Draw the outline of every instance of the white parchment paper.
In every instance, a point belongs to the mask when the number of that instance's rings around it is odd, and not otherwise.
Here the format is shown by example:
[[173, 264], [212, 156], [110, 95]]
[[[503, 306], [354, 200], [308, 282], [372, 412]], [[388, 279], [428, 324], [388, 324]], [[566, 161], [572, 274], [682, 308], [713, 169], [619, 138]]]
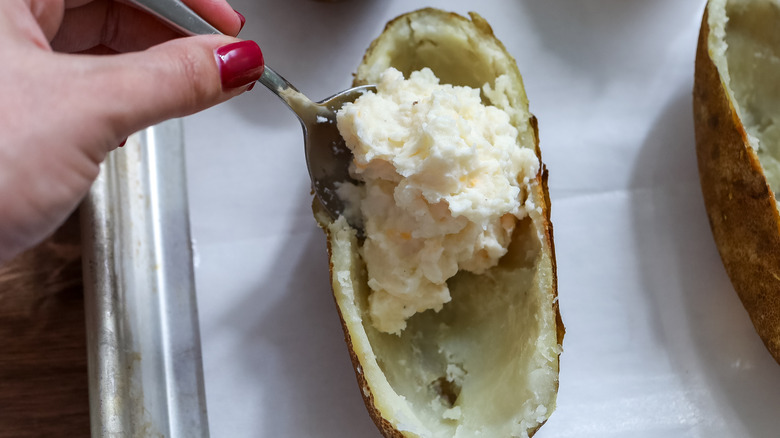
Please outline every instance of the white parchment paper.
[[[543, 159], [549, 168], [561, 311], [567, 330], [561, 362], [559, 406], [537, 437], [776, 437], [780, 428], [780, 368], [763, 347], [725, 274], [710, 232], [698, 182], [691, 105], [695, 50], [704, 2], [700, 0], [484, 0], [479, 2], [434, 1], [423, 4], [464, 13], [474, 9], [486, 18], [517, 61], [539, 126]], [[296, 118], [274, 95], [260, 87], [228, 103], [185, 120], [192, 227], [199, 259], [196, 268], [211, 435], [215, 437], [379, 437], [364, 408], [354, 377], [328, 283], [325, 239], [312, 217], [301, 130]], [[365, 49], [391, 18], [424, 5], [411, 0], [352, 0], [328, 5], [307, 0], [234, 0], [230, 3], [248, 18], [242, 37], [259, 41], [268, 64], [317, 101], [347, 87]]]

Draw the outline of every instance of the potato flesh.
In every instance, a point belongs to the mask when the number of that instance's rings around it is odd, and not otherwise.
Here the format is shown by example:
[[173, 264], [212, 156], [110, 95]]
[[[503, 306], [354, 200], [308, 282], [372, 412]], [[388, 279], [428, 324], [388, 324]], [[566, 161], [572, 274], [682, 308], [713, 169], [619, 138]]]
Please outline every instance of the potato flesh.
[[723, 18], [728, 17], [725, 26], [725, 33], [727, 73], [726, 77], [741, 120], [751, 138], [750, 142], [756, 151], [766, 178], [776, 197], [780, 187], [780, 35], [778, 28], [780, 24], [780, 6], [777, 1], [763, 0], [729, 0], [725, 6], [725, 14], [713, 14], [716, 29], [724, 27]]
[[[540, 426], [554, 409], [557, 387], [559, 346], [557, 337], [555, 308], [552, 294], [554, 279], [549, 243], [545, 244], [544, 216], [540, 210], [518, 223], [509, 250], [496, 267], [479, 276], [462, 272], [448, 282], [453, 298], [440, 312], [423, 312], [412, 317], [406, 330], [399, 336], [382, 333], [373, 328], [368, 317], [367, 302], [368, 288], [361, 279], [333, 286], [338, 300], [352, 301], [354, 314], [342, 315], [352, 337], [353, 349], [361, 364], [377, 410], [406, 436], [433, 437], [524, 437]], [[444, 83], [480, 87], [486, 83], [494, 90], [482, 94], [486, 101], [506, 111], [520, 132], [518, 142], [525, 147], [534, 148], [535, 137], [530, 125], [526, 98], [514, 62], [495, 42], [479, 40], [473, 31], [463, 32], [457, 23], [444, 25], [441, 16], [422, 16], [406, 23], [395, 23], [396, 38], [382, 40], [371, 52], [358, 71], [357, 82], [375, 83], [380, 73], [390, 65], [406, 73], [428, 66]], [[358, 244], [353, 240], [351, 244], [333, 245], [334, 275], [363, 271], [362, 262], [350, 254]], [[543, 195], [536, 181], [525, 195], [537, 200]], [[505, 73], [512, 79], [508, 83], [494, 84], [495, 79]], [[329, 232], [345, 234], [345, 229], [334, 224]]]
[[[374, 350], [383, 352], [379, 363], [394, 391], [403, 396], [419, 417], [426, 417], [425, 424], [434, 426], [429, 436], [472, 436], [479, 431], [486, 436], [524, 436], [524, 430], [537, 425], [550, 413], [543, 406], [551, 406], [549, 389], [557, 379], [557, 370], [548, 366], [559, 352], [554, 331], [544, 328], [545, 317], [537, 315], [538, 309], [546, 307], [539, 286], [549, 280], [548, 274], [536, 269], [536, 263], [546, 264], [529, 220], [523, 220], [515, 237], [536, 248], [512, 248], [513, 256], [523, 258], [522, 267], [502, 265], [480, 276], [462, 272], [450, 282], [453, 299], [439, 314], [429, 311], [410, 318], [408, 328], [398, 337], [367, 329]], [[448, 379], [448, 367], [463, 371], [466, 376], [456, 376], [450, 389], [455, 394], [439, 394], [435, 382]], [[449, 422], [445, 417], [457, 415], [446, 411], [452, 407], [459, 409], [458, 418]], [[455, 397], [455, 405], [450, 407], [449, 397]], [[516, 423], [517, 418], [527, 419], [525, 424]], [[535, 354], [547, 351], [550, 355]]]

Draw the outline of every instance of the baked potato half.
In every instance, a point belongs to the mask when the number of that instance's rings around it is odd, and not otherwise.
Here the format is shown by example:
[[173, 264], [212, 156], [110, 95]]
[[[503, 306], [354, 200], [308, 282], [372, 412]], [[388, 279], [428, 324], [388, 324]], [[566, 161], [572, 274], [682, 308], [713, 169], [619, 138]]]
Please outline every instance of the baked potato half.
[[[359, 386], [371, 417], [385, 437], [525, 437], [533, 435], [554, 411], [558, 386], [559, 358], [564, 331], [558, 308], [555, 258], [545, 169], [541, 165], [538, 172], [520, 193], [537, 207], [515, 226], [508, 251], [495, 266], [479, 276], [462, 270], [447, 282], [453, 299], [438, 312], [430, 310], [412, 316], [400, 335], [379, 332], [369, 318], [367, 272], [359, 251], [360, 239], [344, 218], [333, 221], [315, 199], [314, 214], [327, 236], [332, 287]], [[530, 148], [541, 161], [535, 118], [530, 114], [522, 79], [515, 62], [484, 19], [473, 12], [469, 18], [430, 8], [405, 14], [389, 22], [380, 36], [370, 45], [353, 81], [355, 85], [377, 83], [382, 72], [392, 66], [406, 75], [428, 66], [443, 83], [481, 88], [485, 83], [501, 92], [482, 96], [484, 102], [506, 111], [518, 132], [517, 147]], [[496, 79], [504, 74], [509, 80], [497, 88]]]
[[780, 4], [775, 0], [710, 0], [705, 10], [697, 48], [693, 101], [698, 164], [702, 189], [712, 231], [727, 272], [758, 333], [775, 360], [780, 362], [780, 218], [776, 193], [780, 188], [780, 34]]

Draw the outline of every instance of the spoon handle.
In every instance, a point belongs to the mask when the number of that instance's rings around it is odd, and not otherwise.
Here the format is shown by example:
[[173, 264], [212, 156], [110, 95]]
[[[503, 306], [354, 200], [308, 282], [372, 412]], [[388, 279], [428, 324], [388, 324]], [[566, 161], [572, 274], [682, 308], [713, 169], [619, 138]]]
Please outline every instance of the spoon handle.
[[[180, 0], [124, 0], [125, 2], [135, 6], [158, 18], [176, 30], [188, 36], [201, 35], [221, 35], [222, 33], [206, 21]], [[298, 90], [284, 78], [266, 65], [262, 76], [258, 81], [279, 97], [291, 108], [295, 111], [296, 106], [290, 99], [290, 95], [282, 92], [289, 89], [297, 92]], [[300, 93], [295, 93], [298, 99], [309, 100]]]
[[135, 6], [158, 18], [176, 30], [188, 36], [213, 34], [218, 35], [222, 33], [197, 14], [180, 0], [124, 0], [125, 2]]

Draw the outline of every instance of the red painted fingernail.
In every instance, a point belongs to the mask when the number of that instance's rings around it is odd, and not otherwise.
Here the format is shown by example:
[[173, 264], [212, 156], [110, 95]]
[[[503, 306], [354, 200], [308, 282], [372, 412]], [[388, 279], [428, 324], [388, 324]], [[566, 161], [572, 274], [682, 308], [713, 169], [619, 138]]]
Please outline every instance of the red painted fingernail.
[[256, 83], [257, 82], [253, 82], [247, 87], [246, 91], [251, 91], [254, 87]]
[[264, 61], [261, 49], [257, 43], [253, 41], [242, 41], [226, 45], [216, 49], [215, 54], [220, 73], [223, 90], [233, 89], [239, 87], [249, 84], [259, 79], [264, 70]]
[[242, 30], [246, 22], [246, 18], [240, 13], [234, 9], [234, 11], [239, 18], [241, 23], [240, 25], [239, 32]]
[[127, 140], [127, 138], [123, 139], [125, 140], [122, 140], [118, 146], [118, 147], [122, 147], [126, 144]]

